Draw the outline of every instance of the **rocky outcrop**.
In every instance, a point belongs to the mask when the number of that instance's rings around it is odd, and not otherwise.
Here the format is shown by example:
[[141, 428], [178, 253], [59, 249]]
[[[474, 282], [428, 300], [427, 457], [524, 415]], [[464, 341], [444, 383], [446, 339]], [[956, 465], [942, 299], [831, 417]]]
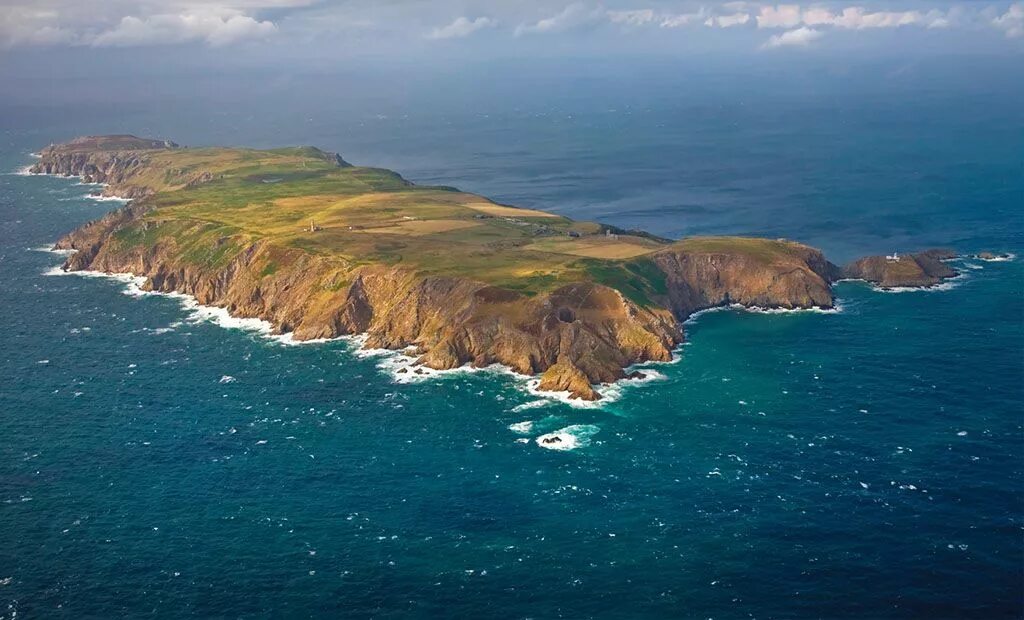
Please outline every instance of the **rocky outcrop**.
[[957, 272], [942, 261], [956, 258], [957, 254], [951, 250], [941, 249], [932, 249], [913, 254], [886, 256], [871, 256], [860, 259], [844, 267], [843, 274], [845, 278], [865, 280], [882, 288], [923, 287], [935, 286], [944, 280], [956, 276]]
[[684, 319], [694, 312], [712, 307], [735, 304], [751, 307], [778, 308], [831, 308], [834, 302], [830, 285], [839, 275], [839, 269], [827, 261], [819, 250], [793, 242], [763, 240], [776, 251], [767, 256], [745, 251], [741, 248], [688, 248], [685, 243], [654, 255], [655, 264], [666, 274], [668, 293], [668, 306], [677, 318]]
[[596, 400], [601, 397], [593, 388], [587, 376], [569, 360], [565, 360], [549, 367], [542, 375], [538, 388], [543, 391], [562, 392], [567, 392], [576, 397], [588, 400]]
[[104, 195], [134, 199], [146, 197], [155, 190], [149, 186], [132, 182], [137, 173], [147, 165], [152, 154], [162, 150], [179, 148], [177, 144], [169, 141], [154, 140], [125, 135], [121, 136], [93, 136], [78, 138], [67, 143], [49, 146], [41, 150], [39, 161], [29, 169], [31, 173], [81, 177], [84, 182], [107, 184]]
[[975, 255], [975, 258], [986, 261], [993, 262], [1007, 261], [1013, 259], [1013, 254], [1002, 252], [982, 251]]

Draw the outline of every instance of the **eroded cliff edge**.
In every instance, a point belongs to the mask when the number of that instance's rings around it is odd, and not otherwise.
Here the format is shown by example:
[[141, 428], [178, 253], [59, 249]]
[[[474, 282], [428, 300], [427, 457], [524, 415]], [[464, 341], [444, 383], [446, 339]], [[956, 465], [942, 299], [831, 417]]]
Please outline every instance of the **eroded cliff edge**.
[[[184, 161], [175, 144], [120, 136], [84, 139], [47, 148], [32, 171], [77, 176], [108, 184], [107, 193], [135, 197], [136, 201], [66, 235], [56, 247], [77, 250], [65, 263], [65, 269], [144, 275], [151, 290], [191, 294], [202, 304], [224, 307], [234, 316], [263, 318], [300, 341], [366, 333], [366, 347], [415, 350], [422, 364], [439, 369], [502, 363], [523, 374], [540, 375], [542, 390], [569, 391], [574, 398], [599, 399], [593, 385], [621, 379], [629, 365], [652, 360], [667, 361], [683, 338], [682, 322], [695, 311], [728, 304], [774, 308], [833, 307], [831, 283], [843, 274], [816, 249], [790, 241], [727, 237], [693, 238], [667, 244], [640, 239], [650, 250], [627, 258], [593, 258], [592, 246], [620, 250], [623, 242], [611, 228], [594, 229], [563, 219], [553, 224], [522, 212], [491, 223], [493, 202], [466, 221], [475, 226], [482, 220], [496, 231], [512, 230], [516, 236], [479, 245], [491, 258], [522, 272], [530, 287], [492, 276], [490, 270], [439, 272], [431, 261], [389, 260], [390, 254], [353, 254], [349, 247], [364, 247], [369, 232], [375, 245], [408, 243], [406, 229], [422, 221], [442, 222], [455, 231], [452, 216], [431, 220], [407, 214], [390, 229], [308, 224], [317, 246], [304, 237], [263, 234], [262, 230], [226, 225], [193, 205], [207, 205], [208, 195], [195, 188], [248, 181], [254, 174], [204, 159]], [[304, 175], [314, 163], [339, 168], [349, 165], [336, 155], [309, 149], [284, 153], [303, 162]], [[275, 158], [269, 174], [252, 181], [279, 187], [288, 173]], [[568, 258], [555, 260], [532, 247], [542, 242], [545, 249], [567, 245]], [[458, 252], [465, 237], [446, 233], [438, 241]], [[409, 198], [408, 182], [389, 196], [388, 208]], [[424, 213], [434, 194], [414, 195], [416, 214]], [[224, 190], [251, 191], [250, 185], [224, 186]], [[328, 170], [318, 183], [340, 177]], [[521, 231], [529, 225], [533, 231], [523, 242]], [[225, 208], [254, 209], [249, 203]], [[462, 201], [465, 193], [444, 198]]]

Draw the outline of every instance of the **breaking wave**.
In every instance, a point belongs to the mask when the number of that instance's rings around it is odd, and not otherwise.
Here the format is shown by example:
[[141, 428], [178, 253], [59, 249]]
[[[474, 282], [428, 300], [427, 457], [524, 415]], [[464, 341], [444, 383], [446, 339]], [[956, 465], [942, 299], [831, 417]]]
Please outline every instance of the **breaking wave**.
[[598, 426], [594, 425], [581, 424], [568, 426], [553, 432], [538, 436], [534, 441], [541, 447], [552, 450], [567, 451], [585, 447], [591, 444], [591, 438], [601, 430]]

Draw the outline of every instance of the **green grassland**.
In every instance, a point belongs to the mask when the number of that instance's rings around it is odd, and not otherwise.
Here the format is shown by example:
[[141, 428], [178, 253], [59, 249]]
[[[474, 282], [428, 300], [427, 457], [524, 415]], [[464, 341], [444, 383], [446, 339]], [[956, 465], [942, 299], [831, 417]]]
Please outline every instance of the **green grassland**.
[[[413, 185], [394, 172], [382, 169], [350, 166], [315, 148], [302, 147], [268, 150], [233, 148], [184, 148], [147, 151], [147, 162], [129, 182], [157, 190], [144, 217], [116, 233], [117, 243], [131, 246], [172, 241], [182, 259], [212, 267], [222, 266], [251, 243], [262, 240], [280, 248], [299, 249], [334, 259], [347, 268], [371, 264], [401, 265], [422, 274], [465, 277], [528, 294], [548, 291], [570, 282], [595, 281], [611, 285], [638, 303], [648, 304], [665, 290], [664, 278], [649, 257], [671, 243], [642, 233], [632, 234], [591, 222], [577, 222], [549, 213], [500, 205], [482, 197], [448, 188]], [[676, 243], [696, 251], [748, 252], [770, 261], [773, 253], [786, 251], [783, 243], [741, 238], [695, 238]], [[271, 275], [279, 265], [268, 265], [263, 275]]]

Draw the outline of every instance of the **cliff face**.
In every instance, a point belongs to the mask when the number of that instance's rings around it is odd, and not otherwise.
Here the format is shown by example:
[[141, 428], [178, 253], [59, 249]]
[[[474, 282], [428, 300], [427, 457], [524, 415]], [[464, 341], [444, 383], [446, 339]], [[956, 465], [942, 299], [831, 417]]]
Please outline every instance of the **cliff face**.
[[839, 275], [839, 269], [827, 261], [819, 250], [791, 242], [775, 242], [785, 247], [783, 251], [769, 260], [745, 253], [708, 250], [671, 249], [656, 254], [654, 260], [667, 277], [668, 293], [668, 305], [677, 317], [684, 318], [696, 311], [721, 305], [738, 304], [750, 307], [781, 308], [832, 308], [834, 300], [830, 285]]
[[883, 288], [904, 287], [927, 287], [939, 284], [942, 280], [956, 276], [957, 272], [941, 261], [957, 257], [954, 251], [942, 249], [932, 249], [923, 252], [895, 257], [873, 256], [860, 259], [844, 267], [843, 276], [847, 278], [860, 279], [873, 283]]
[[[116, 233], [146, 212], [144, 206], [128, 206], [61, 238], [56, 247], [79, 250], [66, 263], [67, 270], [91, 270], [147, 276], [151, 290], [191, 294], [202, 304], [224, 307], [234, 316], [266, 318], [280, 332], [292, 332], [298, 341], [366, 333], [366, 347], [396, 349], [415, 347], [421, 363], [436, 369], [503, 364], [522, 374], [541, 374], [541, 390], [566, 391], [584, 400], [600, 398], [591, 384], [611, 382], [624, 377], [624, 368], [643, 361], [670, 361], [673, 348], [683, 340], [681, 322], [695, 310], [726, 304], [785, 308], [832, 307], [833, 299], [828, 283], [834, 268], [814, 249], [788, 243], [786, 260], [769, 263], [748, 256], [677, 249], [658, 253], [654, 259], [666, 280], [665, 309], [640, 307], [609, 286], [581, 281], [543, 295], [530, 297], [463, 278], [423, 277], [403, 268], [376, 266], [351, 267], [346, 264], [293, 249], [283, 250], [261, 241], [247, 246], [225, 265], [211, 268], [188, 263], [172, 239], [125, 249], [116, 242]], [[286, 265], [266, 274], [268, 264]]]
[[[65, 262], [67, 270], [90, 270], [146, 276], [149, 290], [190, 293], [202, 304], [224, 307], [234, 316], [266, 318], [280, 332], [293, 332], [296, 339], [305, 340], [366, 333], [369, 348], [403, 349], [415, 346], [422, 364], [439, 369], [455, 368], [468, 363], [480, 367], [500, 362], [523, 374], [543, 374], [541, 389], [567, 391], [580, 398], [599, 398], [591, 385], [621, 379], [625, 367], [645, 360], [671, 360], [671, 350], [683, 339], [679, 324], [669, 312], [638, 307], [613, 289], [593, 283], [581, 283], [560, 288], [544, 296], [529, 297], [462, 278], [423, 277], [402, 268], [378, 266], [352, 267], [334, 260], [291, 249], [284, 250], [259, 241], [244, 248], [229, 263], [212, 269], [187, 262], [172, 239], [163, 239], [150, 246], [120, 247], [114, 234], [145, 212], [145, 208], [127, 206], [83, 227], [58, 241], [57, 248], [78, 250]], [[268, 274], [268, 264], [281, 265]]]
[[67, 143], [48, 146], [40, 151], [41, 158], [29, 171], [35, 174], [51, 174], [65, 176], [80, 176], [84, 182], [109, 184], [103, 194], [127, 198], [142, 198], [153, 193], [153, 187], [131, 183], [132, 178], [148, 164], [151, 154], [165, 149], [175, 149], [179, 146], [172, 142], [137, 138], [133, 136], [81, 137]]
[[[726, 304], [787, 308], [832, 307], [831, 284], [841, 273], [815, 249], [793, 242], [738, 238], [696, 238], [668, 244], [642, 257], [631, 269], [615, 271], [622, 263], [611, 258], [602, 263], [613, 272], [575, 270], [580, 279], [524, 293], [465, 275], [430, 275], [409, 262], [374, 260], [352, 255], [345, 243], [362, 242], [358, 231], [339, 236], [338, 227], [301, 236], [301, 242], [334, 238], [338, 252], [314, 250], [253, 231], [221, 226], [203, 217], [181, 217], [181, 210], [167, 215], [148, 197], [155, 192], [185, 191], [221, 178], [215, 152], [201, 151], [168, 158], [177, 148], [176, 144], [119, 136], [83, 139], [45, 149], [33, 172], [82, 176], [87, 180], [109, 183], [108, 192], [140, 199], [66, 235], [56, 247], [78, 251], [67, 259], [64, 269], [145, 275], [148, 289], [191, 294], [202, 304], [223, 307], [235, 316], [267, 319], [279, 333], [291, 332], [298, 341], [365, 333], [367, 348], [415, 349], [421, 364], [438, 369], [501, 363], [520, 373], [541, 376], [540, 389], [569, 392], [575, 398], [598, 399], [594, 385], [622, 379], [626, 366], [646, 361], [667, 361], [683, 338], [682, 323], [694, 311]], [[278, 158], [300, 158], [302, 176], [310, 165], [349, 166], [337, 156], [314, 149], [286, 149], [270, 152]], [[283, 172], [274, 172], [272, 178], [257, 175], [244, 190], [274, 188]], [[396, 241], [419, 237], [381, 236], [383, 251], [390, 251]], [[502, 226], [518, 235], [523, 223], [512, 214]], [[530, 258], [514, 265], [529, 275], [537, 268]], [[608, 243], [608, 236], [597, 234], [592, 240]]]

